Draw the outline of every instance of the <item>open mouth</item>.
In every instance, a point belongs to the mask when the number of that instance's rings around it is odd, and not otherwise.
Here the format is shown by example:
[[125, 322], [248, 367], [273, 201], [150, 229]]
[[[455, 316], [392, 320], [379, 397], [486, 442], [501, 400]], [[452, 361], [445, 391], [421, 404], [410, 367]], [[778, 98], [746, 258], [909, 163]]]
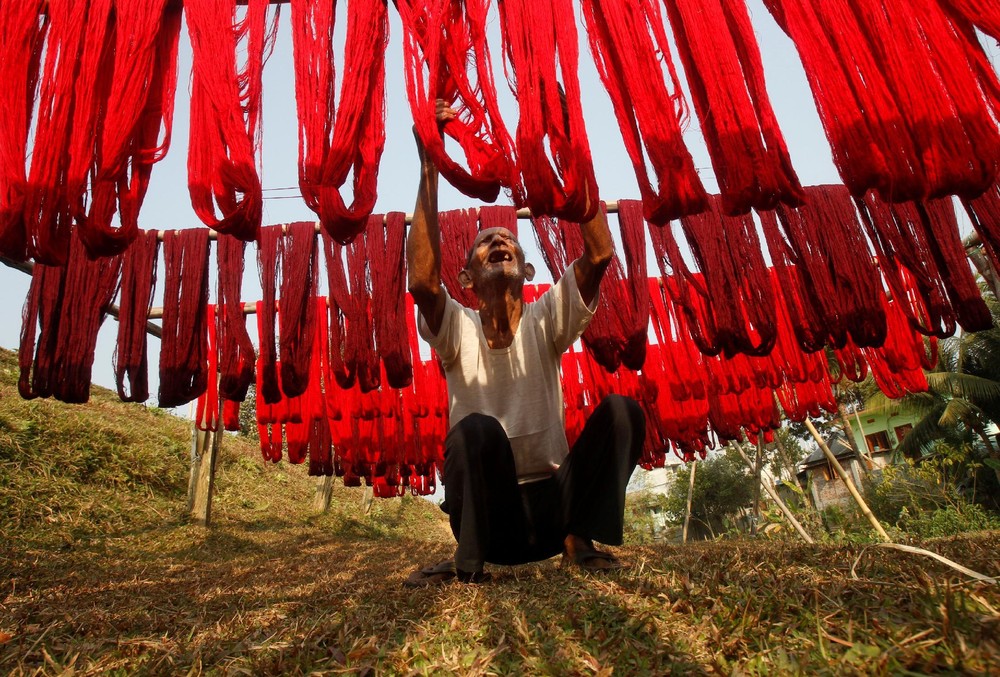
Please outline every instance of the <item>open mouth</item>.
[[500, 263], [509, 261], [513, 262], [513, 256], [509, 252], [501, 250], [496, 250], [491, 252], [488, 258], [488, 263]]

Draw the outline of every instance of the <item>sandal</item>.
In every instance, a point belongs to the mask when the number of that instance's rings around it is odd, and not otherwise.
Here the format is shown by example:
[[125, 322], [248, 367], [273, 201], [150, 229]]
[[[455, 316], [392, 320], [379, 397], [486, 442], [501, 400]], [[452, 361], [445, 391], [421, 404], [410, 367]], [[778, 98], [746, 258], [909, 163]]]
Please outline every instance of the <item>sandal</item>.
[[474, 584], [485, 583], [491, 579], [491, 574], [482, 571], [474, 572], [468, 572], [457, 570], [453, 560], [446, 560], [430, 566], [412, 572], [403, 583], [403, 587], [414, 588], [440, 586], [455, 580], [460, 582]]
[[[562, 566], [574, 565], [586, 572], [602, 572], [622, 569], [626, 567], [616, 556], [609, 552], [596, 550], [592, 545], [586, 548], [578, 550], [571, 556], [565, 550], [562, 557]], [[607, 564], [602, 566], [596, 562], [603, 559]]]

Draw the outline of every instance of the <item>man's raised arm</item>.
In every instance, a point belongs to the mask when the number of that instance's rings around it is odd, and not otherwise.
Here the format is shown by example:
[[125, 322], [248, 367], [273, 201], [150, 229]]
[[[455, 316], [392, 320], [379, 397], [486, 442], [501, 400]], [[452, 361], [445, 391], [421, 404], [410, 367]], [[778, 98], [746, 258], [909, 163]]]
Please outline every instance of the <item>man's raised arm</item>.
[[590, 306], [599, 290], [601, 280], [613, 256], [613, 243], [609, 227], [603, 209], [598, 209], [596, 215], [589, 221], [581, 225], [581, 230], [584, 243], [584, 255], [576, 261], [575, 268], [576, 280], [582, 299], [586, 305]]
[[408, 289], [429, 329], [436, 335], [440, 330], [445, 308], [445, 296], [442, 289], [440, 271], [441, 267], [440, 236], [438, 217], [438, 170], [427, 156], [418, 137], [417, 144], [421, 165], [421, 172], [415, 208], [407, 238], [406, 250], [408, 277]]

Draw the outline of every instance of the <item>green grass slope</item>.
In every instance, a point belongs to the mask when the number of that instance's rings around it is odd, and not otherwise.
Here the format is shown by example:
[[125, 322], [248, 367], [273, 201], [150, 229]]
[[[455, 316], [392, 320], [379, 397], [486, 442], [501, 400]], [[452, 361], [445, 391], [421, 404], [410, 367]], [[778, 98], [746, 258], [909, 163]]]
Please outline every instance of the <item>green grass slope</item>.
[[[16, 364], [10, 351], [1, 351], [0, 370], [0, 674], [309, 674], [666, 674], [672, 672], [719, 674], [883, 674], [942, 672], [988, 673], [1000, 664], [1000, 593], [995, 585], [974, 583], [932, 560], [864, 545], [843, 547], [763, 540], [620, 549], [630, 569], [598, 578], [558, 568], [557, 560], [515, 568], [495, 568], [491, 585], [410, 591], [399, 585], [413, 567], [447, 557], [452, 547], [446, 523], [435, 506], [421, 499], [375, 500], [367, 510], [361, 491], [336, 487], [331, 511], [317, 516], [311, 509], [314, 484], [301, 467], [264, 464], [254, 446], [227, 436], [218, 466], [212, 529], [190, 525], [185, 517], [190, 424], [158, 410], [123, 403], [96, 387], [89, 405], [21, 400], [16, 391]], [[1000, 533], [987, 533], [923, 544], [982, 573], [998, 576]]]

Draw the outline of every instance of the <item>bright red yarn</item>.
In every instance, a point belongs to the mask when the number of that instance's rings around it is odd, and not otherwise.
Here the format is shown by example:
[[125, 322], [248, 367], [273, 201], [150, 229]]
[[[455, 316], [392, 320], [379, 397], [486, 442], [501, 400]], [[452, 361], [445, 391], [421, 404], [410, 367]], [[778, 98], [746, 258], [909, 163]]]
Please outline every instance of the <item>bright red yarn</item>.
[[949, 7], [992, 38], [1000, 43], [1000, 6], [993, 0], [942, 0], [942, 5]]
[[580, 223], [589, 221], [598, 211], [598, 192], [582, 110], [578, 74], [579, 49], [572, 0], [504, 0], [498, 4], [505, 57], [509, 63], [508, 75], [518, 102], [520, 115], [515, 140], [517, 162], [521, 169], [527, 203], [534, 215], [549, 215]]
[[[324, 229], [338, 242], [346, 243], [362, 232], [376, 202], [378, 169], [385, 141], [385, 55], [388, 39], [387, 9], [385, 0], [350, 0], [346, 2], [347, 24], [339, 101], [337, 95], [334, 36], [337, 3], [331, 0], [293, 0], [291, 6], [299, 144], [299, 183], [305, 203], [317, 214]], [[353, 169], [352, 202], [347, 206], [341, 191]]]
[[311, 222], [295, 222], [282, 227], [283, 234], [279, 241], [281, 280], [279, 308], [280, 329], [279, 340], [281, 367], [281, 385], [283, 394], [287, 397], [297, 397], [305, 393], [309, 383], [315, 331], [316, 311], [315, 297], [318, 274], [318, 263], [315, 225]]
[[[694, 106], [706, 141], [720, 189], [724, 212], [729, 215], [745, 213], [752, 209], [771, 209], [781, 202], [796, 207], [804, 197], [766, 91], [763, 66], [745, 0], [672, 0], [665, 3], [690, 88]], [[660, 47], [666, 55], [667, 47]]]
[[[407, 92], [416, 132], [428, 155], [445, 178], [461, 192], [482, 201], [493, 202], [503, 187], [509, 190], [516, 204], [524, 204], [524, 191], [515, 158], [514, 143], [500, 114], [489, 47], [486, 37], [489, 0], [400, 0], [396, 2], [403, 25]], [[445, 101], [457, 112], [457, 117], [444, 123], [443, 132], [457, 141], [465, 157], [466, 166], [449, 155], [436, 116], [436, 102], [439, 98]]]
[[217, 287], [219, 372], [219, 391], [222, 398], [228, 402], [242, 402], [246, 397], [249, 387], [254, 381], [255, 350], [248, 332], [241, 294], [245, 263], [244, 259], [246, 244], [235, 237], [219, 234], [216, 247], [218, 283]]
[[[693, 159], [683, 140], [681, 125], [686, 122], [687, 114], [678, 76], [674, 67], [658, 1], [648, 0], [584, 0], [581, 4], [588, 32], [591, 51], [602, 81], [611, 98], [626, 148], [634, 168], [647, 221], [661, 226], [676, 218], [702, 211], [706, 208], [707, 195], [695, 168]], [[647, 165], [651, 165], [654, 176], [651, 181]]]
[[[260, 142], [260, 122], [262, 107], [261, 77], [264, 63], [273, 45], [277, 24], [277, 11], [269, 28], [268, 23], [269, 0], [247, 0], [244, 17], [238, 19], [237, 0], [185, 3], [184, 10], [193, 51], [191, 91], [191, 125], [188, 158], [188, 183], [193, 208], [203, 223], [219, 232], [233, 235], [245, 241], [257, 239], [262, 217], [262, 189], [256, 166]], [[238, 65], [238, 56], [245, 56], [245, 63]]]

